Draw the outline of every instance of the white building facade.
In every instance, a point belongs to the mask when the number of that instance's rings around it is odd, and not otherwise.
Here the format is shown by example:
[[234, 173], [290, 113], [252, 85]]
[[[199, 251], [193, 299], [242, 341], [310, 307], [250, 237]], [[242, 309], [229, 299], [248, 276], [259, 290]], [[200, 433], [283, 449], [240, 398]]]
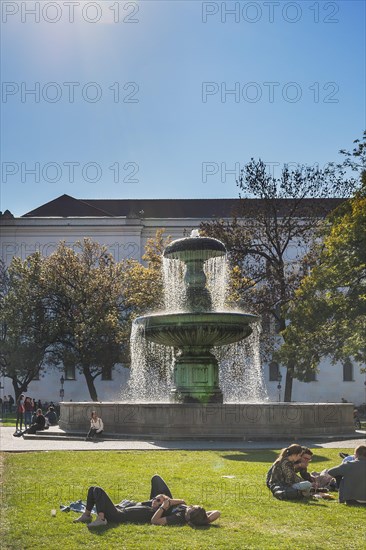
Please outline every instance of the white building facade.
[[[238, 203], [238, 199], [114, 200], [82, 200], [64, 195], [16, 219], [7, 211], [0, 216], [0, 243], [2, 260], [8, 265], [14, 255], [24, 259], [37, 250], [46, 257], [54, 251], [61, 240], [70, 246], [86, 237], [90, 238], [106, 246], [117, 261], [128, 258], [141, 260], [147, 240], [154, 237], [158, 229], [165, 229], [166, 236], [170, 235], [174, 239], [189, 235], [192, 229], [198, 228], [201, 222], [217, 217], [229, 219], [232, 211]], [[298, 402], [340, 402], [342, 398], [359, 405], [366, 402], [366, 376], [360, 372], [359, 364], [331, 365], [330, 361], [323, 360], [314, 380], [306, 383], [293, 380], [292, 400]], [[43, 401], [60, 401], [61, 375], [63, 378], [64, 400], [85, 401], [90, 399], [84, 377], [77, 372], [64, 372], [54, 368], [46, 371], [40, 378], [30, 383], [27, 394]], [[117, 365], [112, 372], [112, 379], [95, 379], [98, 396], [101, 401], [118, 400], [129, 376], [129, 369]], [[282, 373], [282, 383], [278, 378], [278, 369], [265, 364], [262, 369], [270, 401], [283, 400], [285, 369]], [[4, 376], [1, 380], [0, 396], [13, 394], [12, 382]], [[335, 207], [338, 200], [331, 198]]]

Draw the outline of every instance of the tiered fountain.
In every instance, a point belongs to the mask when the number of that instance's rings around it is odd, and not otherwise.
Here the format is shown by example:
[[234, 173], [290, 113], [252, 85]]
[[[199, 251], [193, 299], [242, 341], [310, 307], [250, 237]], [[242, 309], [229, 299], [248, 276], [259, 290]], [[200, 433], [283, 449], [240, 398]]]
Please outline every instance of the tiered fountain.
[[174, 381], [170, 399], [159, 403], [153, 393], [148, 402], [86, 403], [62, 403], [60, 426], [69, 431], [86, 430], [90, 411], [94, 408], [103, 419], [107, 432], [151, 438], [213, 437], [218, 438], [272, 438], [285, 437], [294, 438], [310, 436], [317, 434], [348, 433], [353, 431], [352, 404], [268, 403], [223, 403], [223, 394], [220, 388], [218, 360], [212, 350], [247, 338], [252, 332], [251, 324], [258, 320], [257, 316], [242, 312], [224, 311], [215, 311], [207, 284], [204, 266], [209, 259], [225, 256], [226, 252], [225, 246], [218, 240], [199, 236], [197, 231], [193, 236], [173, 241], [164, 251], [164, 259], [183, 261], [185, 290], [182, 311], [158, 313], [137, 318], [134, 327], [148, 341], [175, 349], [175, 355], [172, 366]]
[[182, 312], [149, 315], [139, 318], [134, 322], [144, 328], [144, 336], [147, 340], [166, 346], [173, 347], [179, 350], [174, 359], [174, 386], [172, 391], [175, 402], [188, 403], [223, 403], [223, 395], [219, 385], [219, 370], [217, 358], [210, 350], [214, 347], [231, 344], [249, 336], [252, 331], [250, 323], [259, 319], [254, 315], [244, 313], [213, 311], [211, 295], [207, 287], [204, 263], [209, 259], [226, 255], [226, 250], [222, 242], [212, 238], [202, 238], [195, 236], [174, 241], [164, 250], [164, 257], [171, 260], [181, 260], [185, 266], [185, 297]]

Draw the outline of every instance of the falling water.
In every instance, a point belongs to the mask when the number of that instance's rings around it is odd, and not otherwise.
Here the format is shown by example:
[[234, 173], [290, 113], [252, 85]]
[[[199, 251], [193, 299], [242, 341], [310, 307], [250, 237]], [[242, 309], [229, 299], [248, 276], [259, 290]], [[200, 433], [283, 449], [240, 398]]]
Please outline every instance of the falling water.
[[218, 347], [213, 350], [219, 362], [219, 370], [220, 384], [224, 397], [224, 403], [256, 402], [267, 400], [267, 393], [263, 377], [259, 350], [260, 344], [261, 325], [259, 321], [251, 325], [253, 330], [252, 334], [244, 340], [228, 346]]
[[[173, 386], [173, 376], [172, 367], [174, 355], [174, 348], [156, 344], [145, 339], [143, 325], [134, 323], [132, 327], [131, 342], [131, 369], [129, 382], [122, 395], [122, 401], [137, 402], [170, 402], [170, 391]], [[213, 352], [218, 359], [220, 383], [225, 403], [232, 403], [265, 401], [267, 397], [261, 366], [259, 349], [260, 341], [261, 325], [259, 322], [252, 324], [253, 332], [249, 337], [235, 344], [214, 348]], [[166, 312], [173, 313], [184, 310], [185, 287], [184, 283], [185, 265], [181, 260], [163, 258], [164, 298]], [[226, 256], [207, 259], [204, 265], [204, 270], [207, 280], [207, 287], [210, 292], [214, 311], [224, 311], [227, 285], [227, 265]]]
[[133, 324], [130, 341], [131, 361], [131, 368], [130, 377], [126, 388], [122, 389], [121, 401], [145, 403], [148, 402], [168, 402], [173, 380], [172, 379], [171, 365], [173, 360], [173, 348], [168, 347], [149, 342], [144, 337], [144, 327], [138, 324]]
[[[165, 305], [165, 310], [172, 312], [184, 311], [184, 304], [185, 292], [184, 277], [186, 269], [184, 262], [180, 260], [163, 258], [164, 301]], [[220, 311], [224, 309], [227, 285], [227, 267], [226, 256], [210, 258], [204, 263], [204, 271], [207, 278], [207, 287], [211, 295], [214, 311]]]
[[184, 276], [186, 268], [184, 264], [181, 260], [163, 258], [162, 268], [163, 270], [164, 292], [164, 302], [166, 311], [172, 312], [183, 311], [184, 307], [185, 290], [184, 281]]
[[204, 265], [204, 270], [207, 280], [207, 287], [211, 294], [212, 303], [214, 311], [221, 311], [225, 308], [225, 304], [227, 287], [227, 263], [226, 256], [222, 256], [220, 257], [210, 258]]

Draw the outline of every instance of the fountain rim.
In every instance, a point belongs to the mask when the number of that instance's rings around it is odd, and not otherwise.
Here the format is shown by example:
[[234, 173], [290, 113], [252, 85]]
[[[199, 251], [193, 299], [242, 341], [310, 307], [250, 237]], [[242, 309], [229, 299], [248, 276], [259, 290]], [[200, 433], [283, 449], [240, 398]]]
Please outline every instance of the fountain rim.
[[197, 236], [195, 237], [186, 237], [174, 240], [169, 244], [166, 247], [163, 252], [163, 257], [170, 259], [174, 254], [183, 252], [206, 251], [213, 253], [213, 257], [218, 256], [224, 256], [227, 252], [226, 248], [223, 242], [213, 237]]
[[198, 324], [213, 322], [217, 322], [217, 318], [219, 317], [221, 321], [229, 323], [229, 318], [232, 322], [229, 324], [237, 324], [234, 322], [246, 321], [246, 324], [253, 323], [260, 320], [260, 316], [254, 314], [237, 311], [216, 311], [190, 312], [179, 311], [175, 312], [157, 312], [137, 317], [133, 322], [137, 325], [144, 325], [149, 319], [162, 321], [174, 319], [176, 320], [179, 318], [183, 323], [192, 324]]

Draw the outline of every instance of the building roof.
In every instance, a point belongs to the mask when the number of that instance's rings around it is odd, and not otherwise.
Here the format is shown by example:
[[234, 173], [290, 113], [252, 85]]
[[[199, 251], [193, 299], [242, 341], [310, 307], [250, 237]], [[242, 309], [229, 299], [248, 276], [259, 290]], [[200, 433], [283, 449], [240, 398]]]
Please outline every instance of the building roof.
[[[51, 217], [116, 217], [139, 218], [197, 218], [201, 219], [216, 218], [229, 218], [240, 211], [241, 215], [245, 215], [246, 205], [249, 212], [254, 207], [260, 209], [264, 203], [261, 199], [144, 199], [77, 199], [65, 194], [23, 215], [22, 217], [44, 218]], [[344, 199], [327, 198], [329, 199], [303, 199], [304, 210], [321, 203], [323, 213], [329, 212], [339, 205]], [[294, 199], [281, 199], [276, 201], [279, 214], [288, 212], [294, 203]]]

